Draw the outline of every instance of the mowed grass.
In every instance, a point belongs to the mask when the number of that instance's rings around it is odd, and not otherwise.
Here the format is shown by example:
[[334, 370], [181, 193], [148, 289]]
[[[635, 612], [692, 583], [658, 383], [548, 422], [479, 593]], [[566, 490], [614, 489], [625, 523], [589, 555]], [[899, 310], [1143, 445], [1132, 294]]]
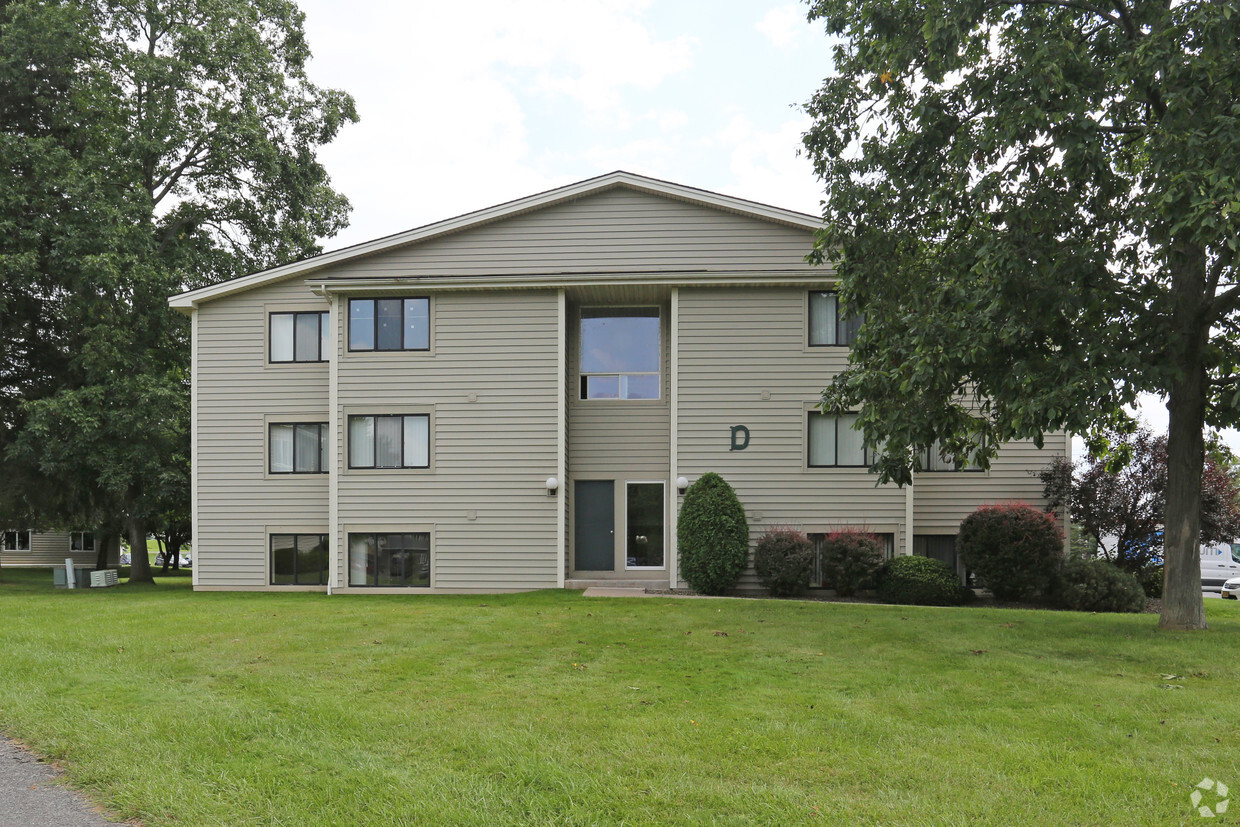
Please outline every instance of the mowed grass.
[[434, 597], [192, 593], [185, 578], [111, 590], [53, 591], [49, 573], [0, 571], [0, 729], [64, 765], [71, 782], [120, 815], [153, 825], [674, 824], [1169, 824], [1197, 822], [1188, 794], [1205, 775], [1240, 787], [1240, 605], [1209, 600], [1209, 633], [1160, 633], [1155, 617], [981, 609], [930, 609], [762, 600], [588, 599], [576, 593]]

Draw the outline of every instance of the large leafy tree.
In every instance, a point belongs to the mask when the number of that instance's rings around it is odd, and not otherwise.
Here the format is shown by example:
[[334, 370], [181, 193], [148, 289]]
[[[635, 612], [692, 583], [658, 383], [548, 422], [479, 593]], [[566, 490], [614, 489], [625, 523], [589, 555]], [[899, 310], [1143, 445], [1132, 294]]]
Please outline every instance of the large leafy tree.
[[1106, 429], [1132, 430], [1128, 407], [1145, 391], [1166, 396], [1169, 412], [1164, 628], [1205, 628], [1197, 549], [1204, 429], [1240, 424], [1238, 323], [1240, 224], [1240, 48], [1240, 15], [1233, 3], [1183, 0], [812, 0], [810, 13], [835, 37], [835, 72], [807, 105], [814, 121], [804, 143], [826, 188], [825, 220], [815, 257], [836, 262], [844, 299], [867, 316], [847, 369], [834, 381], [825, 401], [835, 408], [859, 405], [868, 440], [889, 447], [878, 468], [885, 480], [909, 481], [915, 452], [940, 438], [949, 452], [965, 460], [976, 445], [985, 465], [1001, 442], [1063, 429], [1086, 435], [1093, 450], [1106, 450]]
[[[307, 79], [303, 14], [289, 0], [13, 0], [0, 3], [0, 265], [5, 281], [0, 297], [0, 342], [0, 446], [9, 474], [28, 483], [0, 488], [0, 512], [51, 525], [92, 518], [101, 526], [123, 525], [133, 547], [142, 551], [149, 526], [177, 508], [169, 493], [188, 490], [188, 324], [166, 306], [167, 295], [319, 252], [316, 239], [332, 236], [346, 221], [348, 201], [333, 189], [315, 151], [357, 116], [351, 97], [339, 91], [319, 88]], [[146, 555], [134, 554], [133, 580], [150, 580]]]

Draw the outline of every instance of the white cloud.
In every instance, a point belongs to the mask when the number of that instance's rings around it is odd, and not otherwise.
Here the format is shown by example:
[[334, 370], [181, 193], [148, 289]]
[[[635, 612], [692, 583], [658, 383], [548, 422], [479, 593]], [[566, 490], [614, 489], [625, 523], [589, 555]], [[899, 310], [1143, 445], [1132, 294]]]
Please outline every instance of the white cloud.
[[728, 168], [735, 183], [728, 193], [777, 206], [817, 215], [821, 213], [822, 186], [814, 176], [811, 162], [799, 153], [802, 135], [810, 125], [809, 117], [803, 115], [785, 122], [770, 130], [759, 129], [744, 114], [737, 114], [718, 137], [719, 150], [726, 151], [729, 161]]
[[764, 35], [778, 48], [788, 47], [806, 35], [809, 30], [805, 6], [801, 4], [791, 4], [772, 8], [754, 27]]

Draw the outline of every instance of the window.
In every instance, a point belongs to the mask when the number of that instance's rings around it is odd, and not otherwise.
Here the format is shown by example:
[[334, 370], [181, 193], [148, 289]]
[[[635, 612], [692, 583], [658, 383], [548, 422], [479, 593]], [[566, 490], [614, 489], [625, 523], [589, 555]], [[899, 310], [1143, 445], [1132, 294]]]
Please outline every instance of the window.
[[349, 468], [429, 468], [429, 414], [411, 415], [380, 415], [352, 416], [348, 417], [349, 433]]
[[809, 467], [869, 467], [876, 459], [875, 450], [865, 448], [862, 432], [853, 428], [859, 415], [851, 414], [829, 416], [819, 412], [810, 412], [808, 416], [807, 463]]
[[[956, 546], [956, 535], [913, 535], [913, 555], [927, 557], [942, 561], [954, 572], [961, 573], [962, 566], [959, 564]], [[972, 578], [972, 573], [965, 570], [962, 574], [962, 582], [970, 585]]]
[[0, 545], [0, 550], [7, 551], [31, 551], [31, 532], [28, 530], [5, 530], [2, 536], [2, 545]]
[[269, 361], [273, 363], [312, 362], [327, 361], [331, 352], [330, 312], [287, 312], [270, 314]]
[[71, 543], [70, 550], [76, 552], [88, 552], [96, 550], [94, 534], [91, 532], [76, 531], [71, 533]]
[[[808, 537], [812, 545], [813, 559], [813, 564], [810, 583], [812, 587], [829, 587], [822, 571], [821, 558], [822, 551], [827, 535], [826, 533], [808, 533]], [[882, 546], [885, 558], [889, 560], [894, 556], [894, 533], [887, 533], [876, 532], [872, 534], [877, 538]]]
[[582, 308], [580, 333], [580, 399], [658, 400], [661, 396], [660, 353], [660, 317], [658, 308]]
[[922, 470], [931, 472], [952, 471], [964, 471], [975, 472], [984, 470], [977, 465], [976, 460], [977, 448], [969, 452], [969, 464], [965, 466], [949, 457], [945, 456], [937, 440], [930, 448], [922, 452], [919, 457]]
[[349, 533], [349, 586], [404, 587], [430, 587], [430, 536], [428, 532], [415, 533]]
[[383, 298], [379, 299], [349, 299], [349, 350], [354, 351], [378, 351], [429, 350], [429, 298]]
[[329, 429], [327, 423], [271, 423], [269, 427], [269, 474], [315, 474], [328, 473], [330, 469], [329, 450], [330, 440]]
[[270, 538], [271, 568], [270, 581], [272, 585], [326, 585], [328, 581], [328, 534], [272, 534]]
[[809, 294], [809, 346], [847, 346], [853, 343], [864, 320], [864, 316], [849, 314], [846, 308], [842, 308], [837, 293], [833, 292], [814, 291]]

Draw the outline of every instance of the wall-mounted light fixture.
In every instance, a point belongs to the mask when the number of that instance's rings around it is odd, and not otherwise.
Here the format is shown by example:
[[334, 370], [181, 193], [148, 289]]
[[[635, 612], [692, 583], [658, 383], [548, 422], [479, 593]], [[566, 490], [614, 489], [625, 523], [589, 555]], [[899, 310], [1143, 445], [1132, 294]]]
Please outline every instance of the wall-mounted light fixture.
[[680, 494], [684, 494], [689, 485], [689, 482], [685, 476], [681, 476], [676, 479], [676, 486]]
[[548, 496], [555, 496], [559, 486], [558, 480], [554, 476], [547, 478], [545, 485]]

